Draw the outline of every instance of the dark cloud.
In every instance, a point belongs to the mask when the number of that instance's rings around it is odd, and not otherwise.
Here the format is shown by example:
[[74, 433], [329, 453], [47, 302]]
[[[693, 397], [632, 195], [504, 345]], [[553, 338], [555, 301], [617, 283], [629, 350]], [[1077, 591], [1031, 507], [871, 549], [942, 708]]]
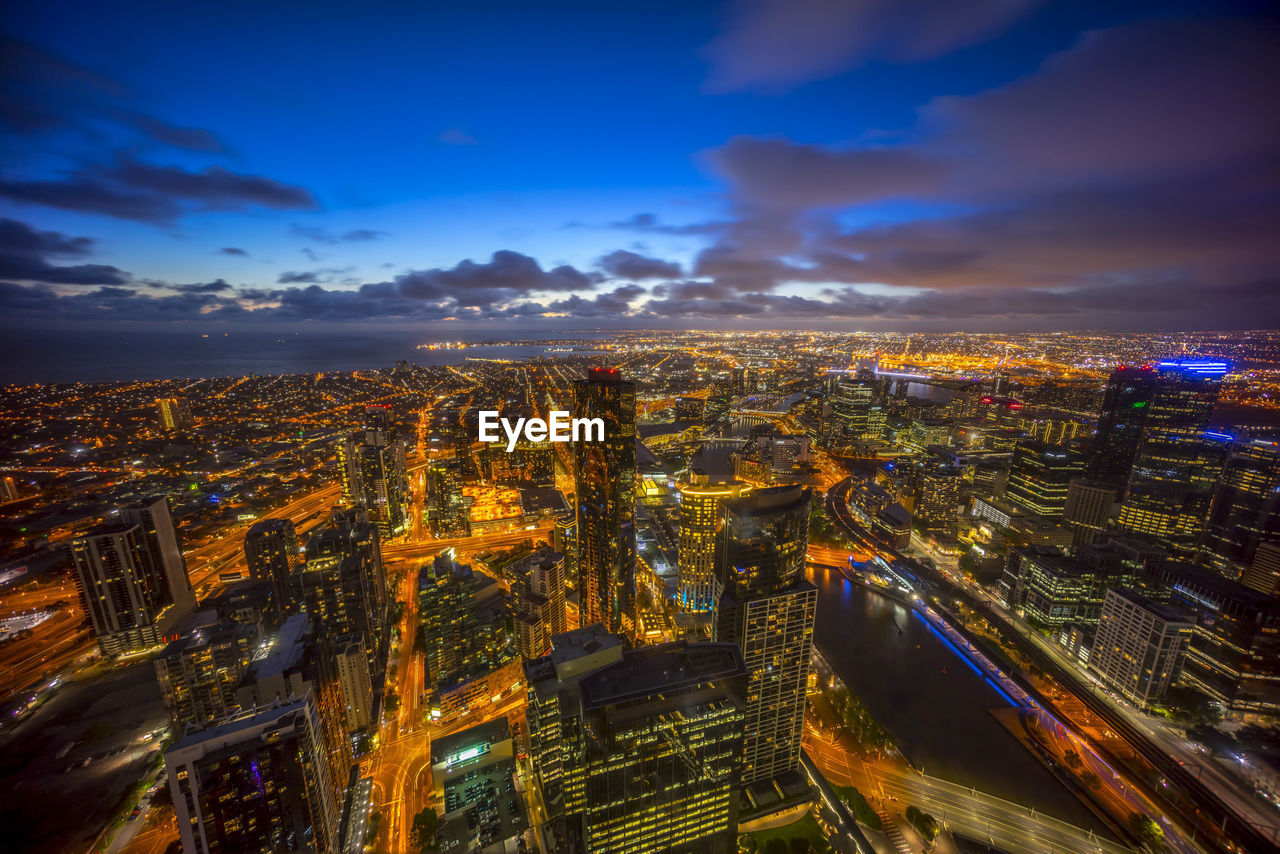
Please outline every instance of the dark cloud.
[[92, 253], [93, 241], [85, 237], [68, 237], [58, 232], [34, 230], [24, 223], [10, 219], [0, 219], [0, 277], [17, 280], [72, 285], [110, 285], [123, 284], [129, 281], [129, 274], [113, 266], [94, 264], [59, 266], [48, 263], [47, 258], [80, 258]]
[[281, 273], [277, 279], [277, 283], [285, 284], [292, 283], [319, 283], [333, 281], [335, 278], [351, 271], [351, 267], [331, 268], [300, 272], [290, 271]]
[[387, 232], [369, 229], [355, 229], [340, 233], [334, 233], [323, 227], [293, 224], [290, 231], [293, 236], [302, 238], [329, 245], [335, 245], [345, 242], [369, 242], [388, 236]]
[[248, 257], [249, 253], [243, 249], [235, 247], [224, 247], [219, 250], [217, 254], [232, 256]]
[[610, 277], [635, 280], [676, 278], [682, 275], [682, 270], [679, 264], [645, 256], [625, 250], [616, 250], [599, 259], [598, 264]]
[[[660, 222], [658, 216], [652, 213], [642, 212], [622, 220], [608, 223], [609, 228], [623, 229], [678, 236], [701, 236], [720, 234], [729, 223], [716, 222], [681, 225], [671, 225]], [[565, 228], [574, 227], [582, 227], [581, 223], [565, 223]]]
[[997, 34], [1039, 4], [1041, 0], [950, 0], [942, 4], [931, 0], [861, 0], [857, 2], [832, 2], [828, 0], [738, 0], [729, 13], [729, 27], [703, 50], [712, 70], [705, 87], [712, 92], [760, 91], [776, 93], [789, 90], [799, 84], [831, 76], [876, 60], [907, 62], [933, 58], [976, 43]]
[[226, 147], [212, 132], [203, 129], [178, 127], [148, 116], [136, 115], [130, 117], [135, 126], [153, 141], [169, 146], [198, 152], [217, 153], [226, 153]]
[[154, 166], [124, 156], [113, 166], [90, 165], [55, 180], [0, 181], [0, 196], [15, 201], [81, 212], [98, 213], [118, 218], [161, 224], [172, 222], [187, 212], [241, 210], [256, 207], [279, 209], [314, 209], [318, 204], [309, 191], [264, 177], [234, 173], [219, 167], [209, 167], [195, 173], [176, 167]]
[[436, 268], [410, 272], [396, 278], [395, 283], [401, 295], [419, 299], [453, 298], [463, 305], [488, 305], [494, 302], [537, 292], [552, 292], [590, 290], [603, 279], [599, 274], [582, 272], [566, 264], [544, 271], [535, 259], [510, 250], [501, 250], [494, 253], [488, 263], [477, 263], [468, 259], [449, 269]]

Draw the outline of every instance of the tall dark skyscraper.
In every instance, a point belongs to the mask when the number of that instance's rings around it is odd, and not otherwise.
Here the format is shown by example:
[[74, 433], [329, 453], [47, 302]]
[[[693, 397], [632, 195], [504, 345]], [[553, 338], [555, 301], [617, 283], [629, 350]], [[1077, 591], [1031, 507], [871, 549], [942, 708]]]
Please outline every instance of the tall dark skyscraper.
[[610, 631], [632, 636], [635, 628], [636, 578], [635, 485], [636, 458], [635, 387], [613, 368], [592, 368], [586, 379], [574, 383], [574, 418], [603, 419], [604, 441], [577, 441], [574, 446], [578, 532], [578, 588], [581, 625], [601, 623]]
[[1259, 546], [1267, 541], [1280, 541], [1280, 443], [1255, 439], [1234, 442], [1215, 495], [1203, 547], [1210, 562], [1224, 574], [1233, 578], [1253, 563]]
[[329, 522], [312, 532], [307, 544], [305, 566], [296, 576], [294, 595], [310, 619], [319, 637], [335, 638], [346, 635], [359, 635], [365, 645], [371, 668], [376, 664], [384, 630], [388, 602], [378, 531], [360, 510], [347, 511], [335, 510]]
[[341, 803], [335, 802], [317, 707], [310, 694], [303, 698], [251, 709], [218, 721], [177, 741], [165, 754], [165, 764], [184, 852], [207, 854], [215, 852], [337, 851]]
[[554, 834], [566, 844], [557, 850], [621, 854], [730, 854], [736, 837], [740, 747], [742, 743], [745, 671], [740, 650], [734, 644], [682, 642], [624, 651], [621, 640], [596, 625], [555, 637], [551, 653], [524, 665], [530, 700], [526, 712], [531, 758]]
[[298, 606], [290, 600], [292, 578], [302, 564], [302, 557], [294, 523], [288, 519], [264, 519], [254, 524], [246, 534], [244, 548], [250, 576], [255, 581], [270, 584], [277, 609], [283, 612], [292, 612]]
[[81, 599], [104, 654], [112, 655], [130, 652], [158, 644], [168, 628], [194, 609], [194, 599], [166, 499], [161, 499], [147, 505], [119, 510], [119, 523], [103, 526], [71, 541], [70, 551]]
[[387, 427], [385, 409], [371, 408], [366, 429], [340, 442], [337, 451], [343, 501], [348, 507], [364, 507], [384, 539], [403, 535], [409, 530], [409, 491], [405, 460], [406, 454], [404, 443], [393, 435]]
[[1203, 431], [1209, 422], [1227, 366], [1223, 361], [1187, 358], [1166, 360], [1156, 364], [1137, 367], [1121, 366], [1111, 374], [1104, 395], [1102, 412], [1099, 421], [1090, 473], [1093, 478], [1110, 484], [1121, 490], [1120, 498], [1126, 496], [1129, 479], [1141, 444], [1151, 428]]
[[738, 644], [748, 671], [743, 752], [742, 785], [762, 783], [798, 769], [799, 765], [809, 663], [816, 612], [817, 588], [804, 577], [812, 490], [795, 485], [770, 488], [724, 502], [717, 576], [718, 595], [713, 618], [713, 640]]

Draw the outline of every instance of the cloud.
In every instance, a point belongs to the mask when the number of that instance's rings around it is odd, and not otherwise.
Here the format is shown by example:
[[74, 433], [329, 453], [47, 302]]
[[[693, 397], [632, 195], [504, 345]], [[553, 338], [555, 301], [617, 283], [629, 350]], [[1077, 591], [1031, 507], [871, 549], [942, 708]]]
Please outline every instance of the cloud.
[[341, 268], [331, 268], [297, 272], [293, 271], [282, 272], [277, 278], [277, 283], [287, 284], [292, 283], [319, 283], [331, 281], [337, 276], [350, 272], [352, 268], [348, 267]]
[[82, 264], [70, 266], [58, 266], [48, 263], [47, 258], [81, 258], [92, 253], [93, 241], [85, 237], [68, 237], [58, 232], [34, 230], [24, 223], [10, 219], [0, 219], [0, 277], [16, 280], [71, 285], [112, 285], [128, 283], [129, 274], [113, 266], [94, 264]]
[[457, 127], [451, 127], [442, 132], [436, 137], [437, 141], [446, 144], [456, 146], [474, 146], [480, 144], [476, 138]]
[[89, 165], [55, 180], [0, 181], [0, 198], [79, 212], [96, 213], [123, 219], [167, 225], [189, 212], [234, 211], [258, 207], [280, 210], [316, 208], [318, 204], [309, 191], [264, 177], [234, 173], [219, 167], [208, 167], [196, 173], [176, 167], [156, 166], [122, 156], [113, 166]]
[[134, 115], [129, 117], [136, 127], [152, 140], [169, 146], [198, 152], [217, 153], [227, 153], [226, 147], [213, 133], [205, 129], [178, 127], [148, 116]]
[[493, 254], [489, 262], [477, 263], [468, 259], [449, 269], [436, 268], [410, 272], [396, 278], [395, 285], [401, 295], [421, 299], [453, 298], [464, 304], [488, 305], [501, 299], [541, 292], [590, 290], [603, 279], [599, 274], [581, 272], [571, 266], [563, 265], [544, 271], [535, 259], [510, 250], [499, 250]]
[[321, 226], [305, 226], [298, 224], [293, 224], [289, 230], [293, 236], [329, 245], [336, 245], [341, 243], [370, 242], [388, 236], [388, 232], [362, 228], [350, 230], [342, 233], [334, 233]]
[[599, 259], [598, 264], [610, 277], [637, 280], [662, 278], [667, 279], [682, 276], [682, 270], [679, 264], [648, 257], [625, 250], [615, 250]]
[[218, 250], [217, 254], [232, 256], [248, 257], [249, 253], [243, 249], [235, 247], [224, 247]]
[[1041, 0], [950, 0], [942, 4], [929, 0], [861, 0], [847, 3], [830, 0], [738, 0], [729, 12], [729, 26], [703, 50], [711, 71], [704, 88], [713, 93], [749, 91], [780, 93], [807, 82], [832, 76], [877, 60], [911, 62], [934, 58], [995, 36], [1038, 5]]

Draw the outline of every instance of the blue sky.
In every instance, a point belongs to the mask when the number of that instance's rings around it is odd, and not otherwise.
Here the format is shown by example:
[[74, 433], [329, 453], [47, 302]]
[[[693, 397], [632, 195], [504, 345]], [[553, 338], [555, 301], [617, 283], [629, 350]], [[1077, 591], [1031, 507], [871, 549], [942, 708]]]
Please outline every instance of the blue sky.
[[0, 294], [9, 320], [54, 322], [503, 323], [593, 325], [752, 325], [1037, 328], [1252, 325], [1259, 312], [1228, 309], [1241, 301], [1274, 300], [1280, 259], [1264, 238], [1276, 221], [1275, 143], [1276, 27], [1264, 4], [881, 0], [849, 5], [815, 0], [751, 0], [723, 3], [459, 4], [35, 3], [6, 17], [5, 99], [0, 104], [0, 260]]

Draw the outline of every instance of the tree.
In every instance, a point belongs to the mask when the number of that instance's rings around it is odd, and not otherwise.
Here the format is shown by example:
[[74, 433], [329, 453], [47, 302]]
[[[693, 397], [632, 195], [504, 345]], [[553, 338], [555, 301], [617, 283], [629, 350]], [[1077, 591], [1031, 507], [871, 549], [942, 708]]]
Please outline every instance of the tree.
[[1101, 781], [1099, 777], [1092, 771], [1085, 771], [1081, 777], [1081, 781], [1084, 786], [1089, 789], [1094, 789], [1098, 787]]
[[386, 695], [384, 703], [385, 709], [388, 713], [394, 713], [400, 708], [400, 699], [396, 693], [390, 693]]
[[798, 836], [792, 837], [788, 840], [788, 848], [789, 854], [811, 854], [813, 847], [810, 840], [805, 837]]
[[1221, 721], [1222, 715], [1220, 706], [1206, 695], [1192, 688], [1184, 686], [1173, 686], [1166, 692], [1165, 703], [1173, 720], [1187, 727], [1202, 726], [1214, 726]]
[[1164, 841], [1164, 833], [1158, 824], [1148, 816], [1135, 812], [1129, 815], [1128, 825], [1130, 829], [1141, 842], [1154, 849], [1162, 846]]
[[1083, 766], [1083, 761], [1079, 753], [1076, 750], [1072, 749], [1066, 752], [1064, 756], [1065, 764], [1072, 770], [1078, 772]]
[[424, 850], [435, 850], [435, 838], [439, 828], [439, 819], [434, 809], [428, 806], [414, 816], [410, 831], [411, 843]]
[[781, 838], [775, 837], [768, 840], [764, 848], [763, 854], [788, 854], [788, 848], [787, 843]]
[[922, 811], [913, 805], [908, 807], [905, 814], [908, 821], [924, 838], [926, 842], [931, 842], [938, 836], [939, 827], [935, 818], [931, 815]]

